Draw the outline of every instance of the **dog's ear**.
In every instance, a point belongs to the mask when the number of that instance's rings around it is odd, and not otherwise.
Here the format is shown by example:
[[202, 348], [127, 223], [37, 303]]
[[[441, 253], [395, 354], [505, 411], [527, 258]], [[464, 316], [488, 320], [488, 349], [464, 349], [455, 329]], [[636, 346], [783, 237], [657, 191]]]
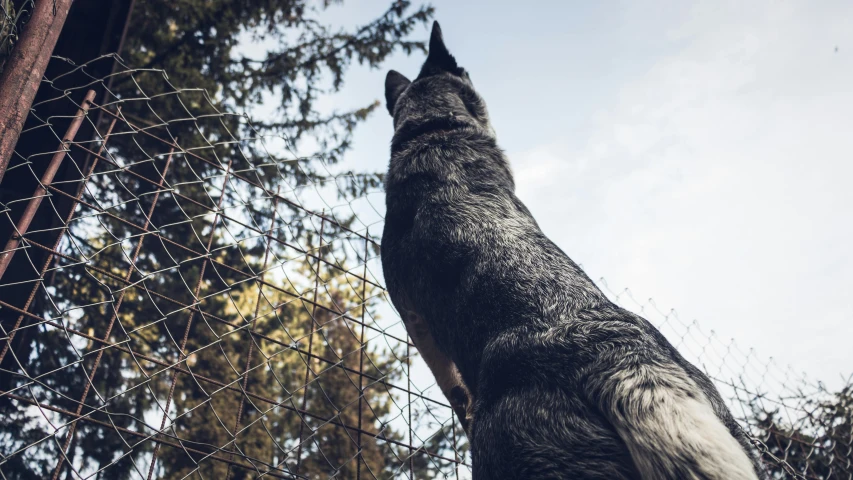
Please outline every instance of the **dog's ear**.
[[410, 83], [410, 80], [395, 70], [390, 70], [387, 75], [385, 82], [385, 92], [386, 102], [389, 113], [393, 116], [394, 112], [394, 107], [400, 95]]
[[433, 25], [430, 39], [428, 56], [424, 66], [425, 70], [428, 65], [435, 68], [449, 72], [455, 72], [459, 69], [455, 58], [451, 55], [444, 42], [441, 28], [437, 20]]

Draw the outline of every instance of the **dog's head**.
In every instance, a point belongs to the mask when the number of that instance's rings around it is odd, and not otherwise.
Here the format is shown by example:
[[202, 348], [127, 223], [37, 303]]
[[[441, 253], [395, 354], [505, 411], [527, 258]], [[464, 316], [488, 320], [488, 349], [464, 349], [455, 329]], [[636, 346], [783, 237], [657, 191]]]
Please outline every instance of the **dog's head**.
[[432, 29], [428, 56], [417, 78], [413, 82], [401, 74], [393, 70], [386, 75], [385, 92], [388, 110], [394, 119], [395, 136], [413, 137], [420, 133], [450, 130], [465, 127], [474, 128], [481, 133], [494, 137], [494, 131], [490, 124], [485, 103], [475, 90], [468, 73], [460, 67], [445, 45], [439, 23], [435, 22]]

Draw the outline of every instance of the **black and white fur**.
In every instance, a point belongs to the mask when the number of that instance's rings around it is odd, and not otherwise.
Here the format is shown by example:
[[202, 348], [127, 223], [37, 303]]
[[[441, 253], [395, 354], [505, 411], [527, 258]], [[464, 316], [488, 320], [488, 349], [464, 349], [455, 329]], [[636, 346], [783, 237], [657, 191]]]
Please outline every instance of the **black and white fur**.
[[476, 92], [468, 75], [447, 51], [437, 22], [433, 28], [428, 58], [414, 82], [391, 70], [386, 79], [386, 98], [395, 128], [386, 183], [387, 213], [382, 245], [383, 267], [390, 295], [445, 394], [463, 418], [471, 441], [474, 479], [681, 479], [750, 480], [759, 478], [760, 471], [746, 438], [709, 379], [686, 361], [648, 321], [611, 303], [577, 265], [543, 234], [528, 210], [515, 195], [512, 173], [488, 120], [485, 103]]

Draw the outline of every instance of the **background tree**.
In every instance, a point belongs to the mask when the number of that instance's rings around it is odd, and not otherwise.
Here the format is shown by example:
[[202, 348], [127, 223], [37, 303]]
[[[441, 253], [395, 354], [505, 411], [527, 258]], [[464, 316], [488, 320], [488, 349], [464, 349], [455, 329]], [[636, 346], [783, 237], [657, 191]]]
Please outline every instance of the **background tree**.
[[[0, 429], [7, 478], [49, 478], [56, 472], [69, 479], [77, 476], [66, 462], [56, 467], [63, 454], [86, 475], [103, 470], [104, 478], [146, 477], [153, 454], [159, 456], [155, 475], [246, 478], [277, 467], [313, 478], [352, 474], [356, 451], [349, 431], [333, 423], [356, 424], [358, 392], [350, 370], [322, 368], [329, 361], [356, 369], [360, 336], [339, 315], [362, 307], [358, 281], [339, 272], [358, 259], [341, 241], [355, 217], [335, 216], [337, 225], [326, 225], [324, 255], [341, 269], [324, 277], [317, 310], [285, 292], [311, 295], [317, 261], [303, 252], [316, 250], [316, 218], [286, 201], [279, 203], [274, 224], [269, 228], [272, 191], [328, 182], [324, 166], [339, 162], [350, 145], [352, 130], [379, 105], [372, 98], [355, 110], [323, 114], [314, 107], [317, 97], [338, 91], [352, 62], [376, 67], [394, 50], [424, 49], [423, 43], [408, 39], [414, 28], [428, 20], [433, 10], [397, 0], [379, 18], [349, 31], [323, 23], [322, 11], [341, 2], [209, 0], [137, 0], [122, 55], [126, 65], [99, 85], [110, 93], [98, 101], [134, 126], [119, 124], [108, 145], [108, 160], [98, 161], [68, 232], [33, 312], [89, 335], [88, 340], [42, 323], [12, 351], [21, 373], [4, 377], [10, 391], [29, 392], [42, 403], [88, 416], [93, 422], [77, 422], [73, 436], [67, 426], [55, 437], [34, 412], [5, 401]], [[401, 435], [383, 419], [391, 410], [390, 395], [380, 381], [365, 390], [362, 415], [365, 428], [392, 438]], [[400, 466], [400, 455], [377, 440], [363, 439], [363, 467], [379, 477], [391, 475]], [[379, 185], [381, 176], [368, 172], [337, 177], [332, 192], [347, 200]], [[400, 372], [389, 367], [395, 352], [375, 346], [366, 353], [373, 376], [391, 382]], [[252, 108], [271, 99], [277, 103], [276, 113], [258, 124], [225, 112]], [[156, 433], [164, 416], [175, 426], [157, 439], [177, 446], [160, 448], [128, 431]], [[271, 49], [259, 59], [243, 55], [240, 40], [260, 37]], [[247, 463], [245, 456], [264, 460], [251, 471], [209, 460], [208, 454]], [[265, 274], [275, 289], [257, 282], [268, 255], [289, 267]], [[96, 159], [78, 152], [75, 189]], [[292, 150], [309, 137], [319, 148], [308, 157], [296, 157]], [[267, 134], [286, 137], [288, 148], [272, 148], [256, 139]], [[181, 145], [167, 162], [171, 147], [132, 130], [140, 130]], [[322, 358], [310, 358], [300, 352], [312, 337]], [[244, 375], [249, 344], [257, 363]], [[60, 91], [81, 88], [58, 81], [48, 87]], [[59, 412], [50, 420], [60, 427], [71, 418]], [[96, 126], [103, 136], [111, 117], [104, 115]], [[310, 419], [298, 416], [303, 392]], [[325, 325], [320, 332], [309, 333], [313, 320]], [[442, 439], [432, 439], [433, 448], [448, 448]], [[17, 449], [46, 438], [22, 453]], [[235, 171], [254, 185], [234, 179]], [[301, 436], [303, 443], [300, 462], [296, 460]], [[303, 372], [310, 365], [308, 389]], [[160, 239], [145, 233], [155, 228]]]
[[811, 479], [845, 478], [853, 474], [853, 385], [849, 385], [827, 399], [819, 401], [805, 400], [799, 409], [806, 414], [801, 419], [793, 421], [778, 408], [768, 408], [764, 405], [753, 401], [753, 431], [763, 443], [770, 455], [785, 462], [768, 462], [766, 465], [772, 478], [790, 478], [789, 468], [799, 474]]
[[[137, 3], [132, 15], [132, 35], [127, 39], [123, 53], [129, 65], [139, 68], [160, 68], [166, 70], [174, 84], [207, 89], [214, 97], [214, 104], [237, 110], [254, 106], [267, 99], [278, 106], [277, 117], [254, 124], [261, 132], [284, 135], [295, 143], [308, 134], [321, 143], [326, 160], [336, 162], [349, 146], [353, 128], [380, 104], [372, 99], [366, 99], [364, 107], [322, 116], [314, 107], [318, 96], [337, 91], [342, 85], [347, 68], [354, 62], [376, 68], [388, 55], [397, 50], [408, 52], [424, 49], [424, 43], [407, 38], [415, 27], [424, 24], [432, 15], [432, 7], [422, 6], [413, 10], [409, 1], [395, 0], [383, 14], [371, 22], [346, 31], [323, 23], [320, 18], [322, 10], [343, 1], [267, 0], [248, 2], [240, 0], [147, 0]], [[260, 39], [272, 48], [259, 58], [249, 57], [241, 46], [241, 39]]]

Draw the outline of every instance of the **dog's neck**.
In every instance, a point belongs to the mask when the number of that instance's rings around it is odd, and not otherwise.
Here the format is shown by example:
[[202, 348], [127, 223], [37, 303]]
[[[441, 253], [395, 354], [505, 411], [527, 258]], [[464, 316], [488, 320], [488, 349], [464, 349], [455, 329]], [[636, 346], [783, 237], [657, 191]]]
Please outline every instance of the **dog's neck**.
[[[484, 129], [467, 126], [463, 126], [449, 130], [425, 130], [418, 136], [410, 137], [405, 134], [395, 134], [391, 149], [392, 153], [386, 184], [387, 193], [392, 196], [403, 193], [412, 200], [418, 195], [427, 197], [438, 189], [446, 188], [468, 190], [472, 188], [499, 189], [505, 192], [514, 192], [515, 187], [508, 161], [498, 146], [495, 138]], [[428, 184], [432, 191], [413, 192], [409, 190], [413, 183]], [[399, 191], [400, 187], [407, 191]]]

